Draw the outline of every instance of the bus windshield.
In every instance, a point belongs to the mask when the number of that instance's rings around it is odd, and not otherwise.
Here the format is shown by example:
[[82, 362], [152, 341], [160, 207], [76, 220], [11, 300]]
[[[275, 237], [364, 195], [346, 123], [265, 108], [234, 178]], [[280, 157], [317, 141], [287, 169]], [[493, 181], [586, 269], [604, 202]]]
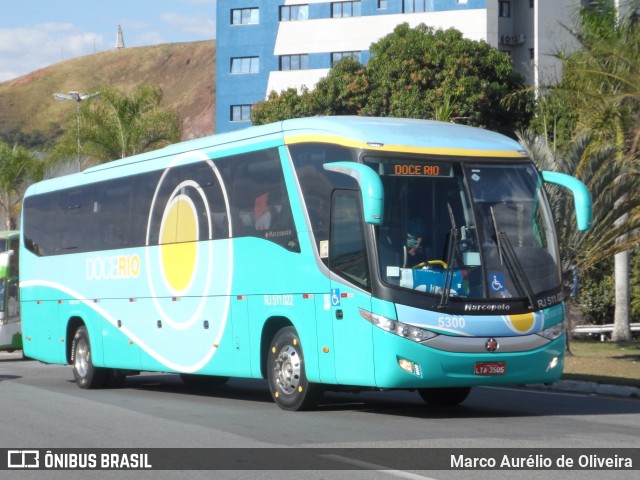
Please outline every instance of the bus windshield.
[[378, 258], [381, 278], [389, 285], [440, 297], [444, 303], [456, 298], [474, 299], [527, 298], [533, 307], [535, 297], [545, 293], [556, 292], [560, 286], [559, 256], [555, 244], [552, 218], [543, 193], [541, 178], [532, 163], [477, 162], [472, 159], [465, 161], [432, 161], [428, 158], [403, 156], [398, 158], [365, 157], [365, 163], [379, 173], [383, 182], [385, 194], [384, 224], [377, 229]]

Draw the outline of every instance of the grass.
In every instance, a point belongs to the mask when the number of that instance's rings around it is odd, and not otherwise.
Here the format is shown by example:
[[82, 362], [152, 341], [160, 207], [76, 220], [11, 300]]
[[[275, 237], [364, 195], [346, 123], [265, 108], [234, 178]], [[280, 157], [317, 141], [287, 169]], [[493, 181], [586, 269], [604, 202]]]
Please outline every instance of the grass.
[[620, 344], [609, 342], [601, 342], [593, 340], [587, 341], [580, 341], [572, 340], [570, 344], [571, 353], [565, 357], [565, 362], [563, 380], [579, 380], [600, 383], [640, 387], [640, 342], [636, 341], [628, 343]]

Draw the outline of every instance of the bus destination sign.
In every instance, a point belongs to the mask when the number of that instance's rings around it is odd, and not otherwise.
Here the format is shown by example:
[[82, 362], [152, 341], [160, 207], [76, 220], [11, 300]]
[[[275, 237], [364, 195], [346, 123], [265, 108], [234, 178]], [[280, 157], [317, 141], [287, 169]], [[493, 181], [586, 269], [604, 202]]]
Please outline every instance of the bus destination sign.
[[385, 165], [385, 174], [391, 176], [407, 176], [430, 177], [451, 177], [451, 166], [444, 164], [405, 163], [393, 163]]

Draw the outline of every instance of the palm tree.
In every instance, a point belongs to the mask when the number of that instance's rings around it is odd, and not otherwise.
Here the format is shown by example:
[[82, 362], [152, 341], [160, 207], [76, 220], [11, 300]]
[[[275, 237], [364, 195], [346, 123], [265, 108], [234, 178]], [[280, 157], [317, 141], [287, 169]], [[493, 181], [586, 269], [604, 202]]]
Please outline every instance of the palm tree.
[[[81, 154], [97, 164], [159, 148], [180, 140], [180, 121], [175, 113], [161, 106], [163, 94], [159, 86], [143, 84], [136, 87], [132, 93], [128, 95], [112, 87], [99, 88], [100, 96], [90, 102], [83, 103], [80, 109], [79, 139], [82, 146]], [[68, 129], [56, 152], [56, 157], [73, 158], [78, 139], [75, 130]]]
[[12, 146], [0, 141], [0, 215], [4, 220], [4, 228], [8, 230], [16, 228], [24, 192], [29, 183], [43, 179], [46, 166], [46, 162], [39, 160], [36, 155], [25, 148], [17, 145]]
[[[640, 244], [640, 216], [637, 210], [640, 205], [640, 196], [628, 193], [640, 190], [640, 177], [633, 162], [629, 161], [610, 162], [615, 152], [613, 146], [598, 146], [596, 141], [588, 137], [580, 137], [570, 143], [563, 155], [557, 151], [543, 138], [530, 131], [518, 134], [518, 138], [540, 170], [549, 170], [565, 173], [579, 179], [588, 187], [593, 199], [593, 227], [584, 233], [578, 230], [575, 218], [575, 211], [571, 204], [572, 198], [566, 194], [564, 189], [553, 185], [547, 185], [547, 191], [557, 230], [561, 252], [563, 274], [568, 274], [573, 267], [585, 272], [614, 255]], [[626, 222], [619, 222], [619, 218], [627, 218]], [[619, 238], [625, 238], [625, 242], [620, 242]]]
[[[579, 136], [589, 136], [592, 147], [602, 152], [609, 151], [610, 158], [605, 163], [616, 172], [619, 165], [625, 172], [628, 167], [623, 165], [637, 163], [640, 134], [640, 120], [637, 113], [640, 106], [640, 19], [637, 13], [640, 2], [633, 0], [623, 12], [618, 11], [611, 0], [596, 0], [580, 10], [580, 20], [578, 28], [572, 32], [580, 47], [575, 53], [560, 56], [563, 67], [563, 81], [553, 90], [574, 116], [574, 131]], [[609, 249], [616, 252], [614, 257], [615, 265], [616, 299], [613, 339], [618, 341], [631, 339], [629, 324], [629, 250], [622, 248], [637, 245], [637, 239], [629, 238], [624, 234], [616, 238], [618, 246]], [[625, 204], [633, 204], [639, 192], [635, 189], [618, 198], [615, 210], [625, 209]], [[616, 217], [615, 227], [610, 232], [620, 232], [626, 230], [625, 224], [633, 222], [631, 210], [624, 215]]]
[[[558, 233], [561, 252], [563, 278], [572, 281], [576, 271], [583, 275], [611, 257], [627, 250], [640, 243], [640, 215], [635, 214], [640, 203], [640, 195], [629, 196], [628, 192], [636, 192], [640, 187], [640, 179], [634, 165], [629, 161], [609, 162], [615, 150], [609, 146], [598, 148], [590, 138], [580, 137], [569, 145], [564, 155], [560, 154], [541, 137], [535, 135], [531, 130], [519, 135], [519, 139], [540, 170], [550, 170], [568, 174], [581, 180], [590, 190], [593, 200], [593, 227], [584, 233], [578, 230], [575, 218], [575, 210], [571, 205], [572, 199], [568, 197], [563, 189], [553, 185], [547, 185], [547, 191]], [[626, 218], [625, 222], [620, 222], [620, 218]]]

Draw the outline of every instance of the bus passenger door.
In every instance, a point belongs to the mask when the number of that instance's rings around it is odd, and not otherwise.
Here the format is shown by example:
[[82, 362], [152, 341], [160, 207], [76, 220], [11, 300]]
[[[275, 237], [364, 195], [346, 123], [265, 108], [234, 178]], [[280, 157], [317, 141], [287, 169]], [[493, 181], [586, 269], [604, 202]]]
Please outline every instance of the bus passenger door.
[[332, 273], [330, 297], [333, 326], [336, 379], [339, 384], [354, 385], [375, 385], [373, 359], [372, 324], [363, 318], [359, 310], [371, 311], [370, 279], [360, 196], [360, 192], [356, 190], [335, 190], [332, 196], [331, 211], [331, 229], [329, 247], [329, 265]]
[[17, 239], [7, 239], [7, 251], [0, 253], [0, 349], [7, 349], [9, 350], [22, 348], [22, 343], [20, 317], [20, 311], [18, 279], [18, 244]]

